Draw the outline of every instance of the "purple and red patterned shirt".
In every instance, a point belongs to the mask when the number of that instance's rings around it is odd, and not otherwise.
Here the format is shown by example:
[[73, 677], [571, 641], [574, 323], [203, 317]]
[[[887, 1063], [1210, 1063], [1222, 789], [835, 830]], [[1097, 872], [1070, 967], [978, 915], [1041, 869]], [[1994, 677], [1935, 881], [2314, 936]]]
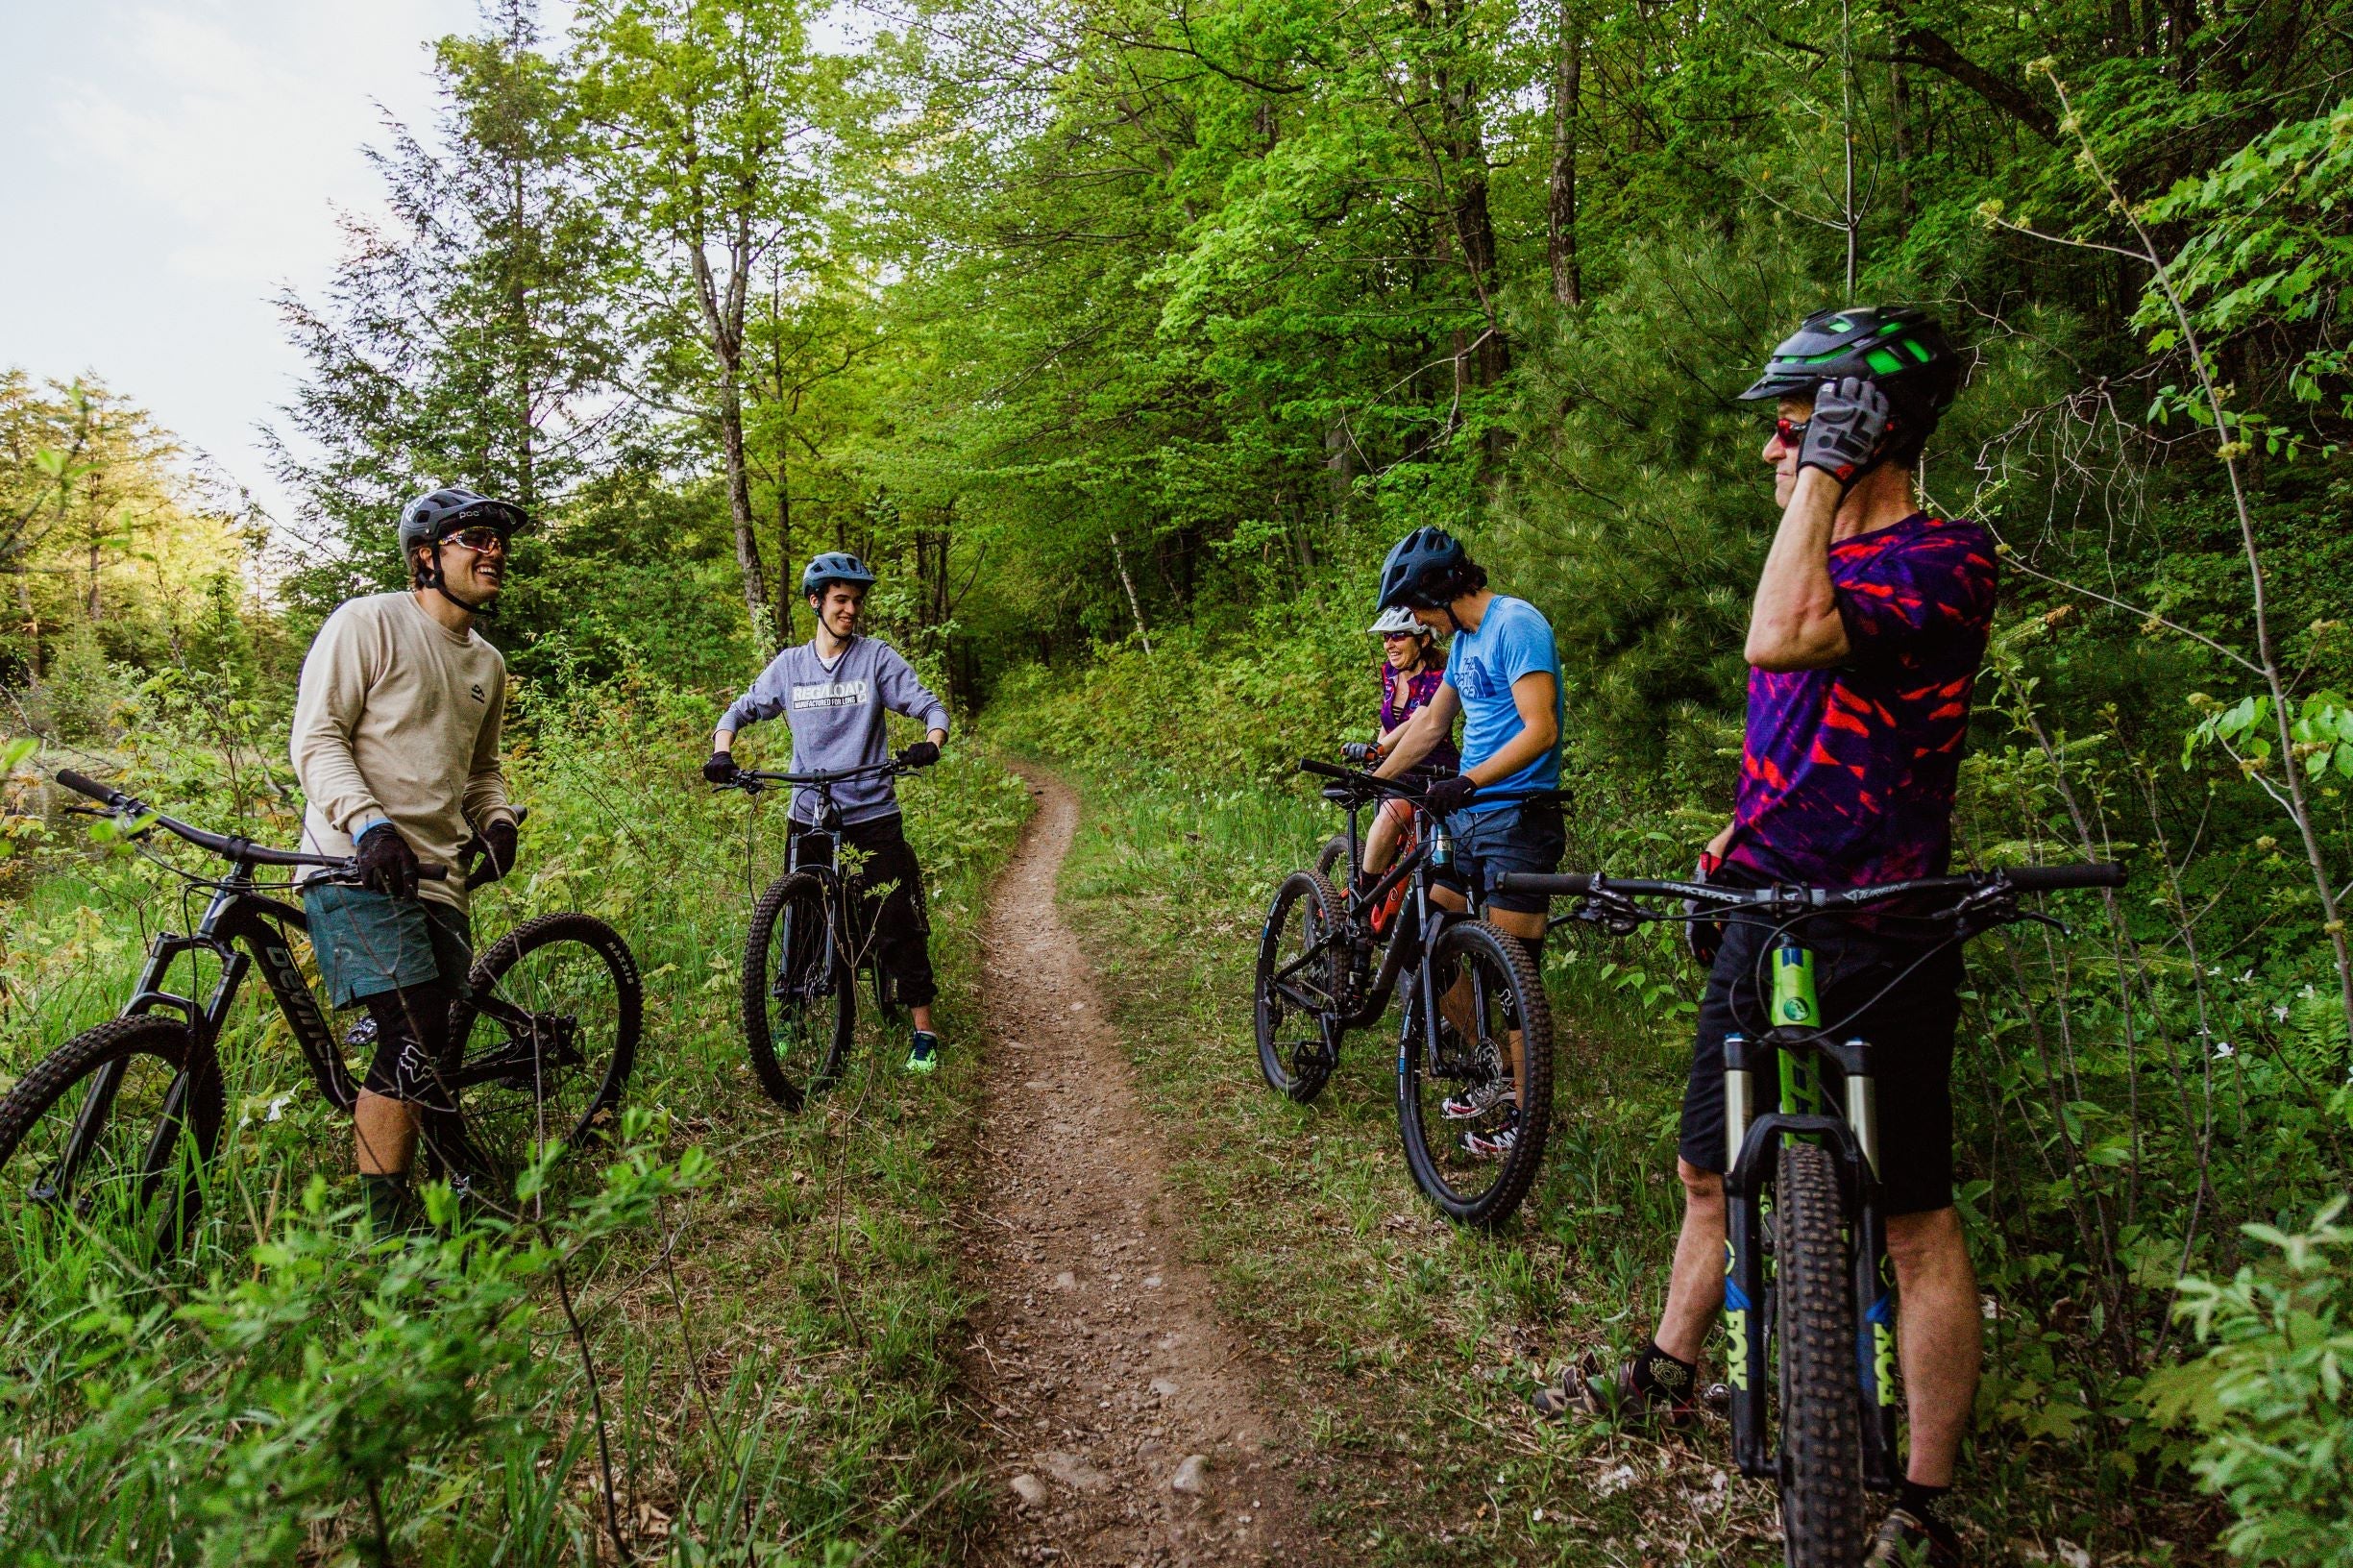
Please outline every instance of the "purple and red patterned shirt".
[[1864, 885], [1945, 873], [1949, 859], [1951, 813], [1973, 685], [1987, 644], [1996, 594], [1996, 552], [1990, 534], [1977, 524], [1921, 515], [1832, 545], [1827, 565], [1851, 651], [1839, 668], [1786, 672], [1751, 671], [1744, 751], [1727, 861], [1765, 879], [1829, 886]]
[[[1385, 660], [1378, 668], [1382, 684], [1380, 732], [1385, 735], [1428, 705], [1445, 679], [1444, 666], [1429, 667], [1401, 681], [1397, 671]], [[1460, 768], [1459, 751], [1450, 734], [1442, 738], [1422, 762], [1421, 767], [1454, 772]]]

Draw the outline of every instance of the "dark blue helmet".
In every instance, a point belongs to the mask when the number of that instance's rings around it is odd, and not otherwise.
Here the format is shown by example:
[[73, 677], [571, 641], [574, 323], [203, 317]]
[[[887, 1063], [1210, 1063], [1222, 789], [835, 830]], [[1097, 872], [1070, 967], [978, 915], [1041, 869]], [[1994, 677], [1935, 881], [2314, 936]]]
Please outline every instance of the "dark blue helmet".
[[809, 562], [802, 575], [801, 587], [804, 596], [821, 591], [827, 584], [835, 582], [870, 585], [877, 580], [872, 571], [856, 555], [840, 551], [828, 551], [818, 555]]
[[1452, 535], [1435, 526], [1414, 529], [1392, 548], [1383, 565], [1377, 609], [1386, 610], [1399, 607], [1437, 609], [1464, 594], [1466, 578], [1475, 571], [1464, 549]]

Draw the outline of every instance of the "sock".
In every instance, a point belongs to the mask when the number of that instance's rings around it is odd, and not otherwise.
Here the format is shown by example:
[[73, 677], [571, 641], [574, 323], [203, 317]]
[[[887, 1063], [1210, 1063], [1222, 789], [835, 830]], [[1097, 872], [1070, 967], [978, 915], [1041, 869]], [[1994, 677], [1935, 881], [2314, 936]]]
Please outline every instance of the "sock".
[[1696, 1363], [1674, 1358], [1654, 1341], [1634, 1359], [1632, 1380], [1635, 1389], [1646, 1396], [1656, 1396], [1685, 1404], [1691, 1399], [1697, 1371]]
[[363, 1172], [360, 1177], [361, 1195], [365, 1212], [379, 1231], [395, 1228], [407, 1218], [413, 1202], [406, 1175], [403, 1173], [380, 1174]]
[[1950, 1529], [1938, 1511], [1939, 1503], [1951, 1491], [1949, 1485], [1930, 1486], [1906, 1479], [1901, 1484], [1898, 1507], [1939, 1531], [1949, 1532]]

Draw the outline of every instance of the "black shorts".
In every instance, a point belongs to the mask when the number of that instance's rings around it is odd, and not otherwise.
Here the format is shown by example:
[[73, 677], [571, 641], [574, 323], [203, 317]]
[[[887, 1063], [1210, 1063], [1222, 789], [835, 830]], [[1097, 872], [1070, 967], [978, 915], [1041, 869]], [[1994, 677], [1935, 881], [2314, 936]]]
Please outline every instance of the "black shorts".
[[[1951, 1066], [1963, 967], [1957, 943], [1929, 953], [1927, 944], [1826, 918], [1807, 920], [1796, 931], [1815, 956], [1819, 1016], [1843, 1037], [1861, 1037], [1875, 1046], [1883, 1213], [1903, 1214], [1949, 1208], [1953, 1203]], [[1770, 975], [1760, 961], [1773, 939], [1769, 925], [1742, 920], [1731, 925], [1713, 963], [1698, 1017], [1694, 1058], [1683, 1102], [1679, 1152], [1683, 1162], [1719, 1174], [1727, 1168], [1723, 1041], [1728, 1032], [1755, 1038], [1769, 1029]], [[1777, 1080], [1761, 1074], [1755, 1086], [1759, 1115], [1777, 1104]]]
[[1494, 893], [1494, 879], [1507, 872], [1550, 873], [1556, 870], [1566, 846], [1561, 809], [1556, 797], [1505, 805], [1450, 819], [1457, 855], [1456, 874], [1443, 879], [1460, 889], [1472, 878], [1485, 907], [1501, 911], [1542, 914], [1548, 911], [1550, 900], [1540, 895]]

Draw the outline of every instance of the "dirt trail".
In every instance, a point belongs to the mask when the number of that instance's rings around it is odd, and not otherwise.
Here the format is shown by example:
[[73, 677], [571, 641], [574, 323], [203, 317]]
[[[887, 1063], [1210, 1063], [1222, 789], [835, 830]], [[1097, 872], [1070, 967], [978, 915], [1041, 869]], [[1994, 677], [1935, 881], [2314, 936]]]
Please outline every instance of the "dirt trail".
[[1272, 1425], [1253, 1402], [1248, 1346], [1218, 1318], [1207, 1271], [1184, 1262], [1157, 1140], [1136, 1098], [1131, 1070], [1102, 1009], [1091, 969], [1055, 906], [1055, 883], [1079, 816], [1074, 795], [1048, 775], [1029, 774], [1039, 804], [1017, 857], [994, 893], [984, 938], [987, 1013], [993, 1023], [971, 1278], [986, 1294], [965, 1369], [984, 1423], [999, 1505], [979, 1555], [986, 1563], [1181, 1564], [1312, 1561], [1320, 1556], [1293, 1483], [1264, 1452]]

